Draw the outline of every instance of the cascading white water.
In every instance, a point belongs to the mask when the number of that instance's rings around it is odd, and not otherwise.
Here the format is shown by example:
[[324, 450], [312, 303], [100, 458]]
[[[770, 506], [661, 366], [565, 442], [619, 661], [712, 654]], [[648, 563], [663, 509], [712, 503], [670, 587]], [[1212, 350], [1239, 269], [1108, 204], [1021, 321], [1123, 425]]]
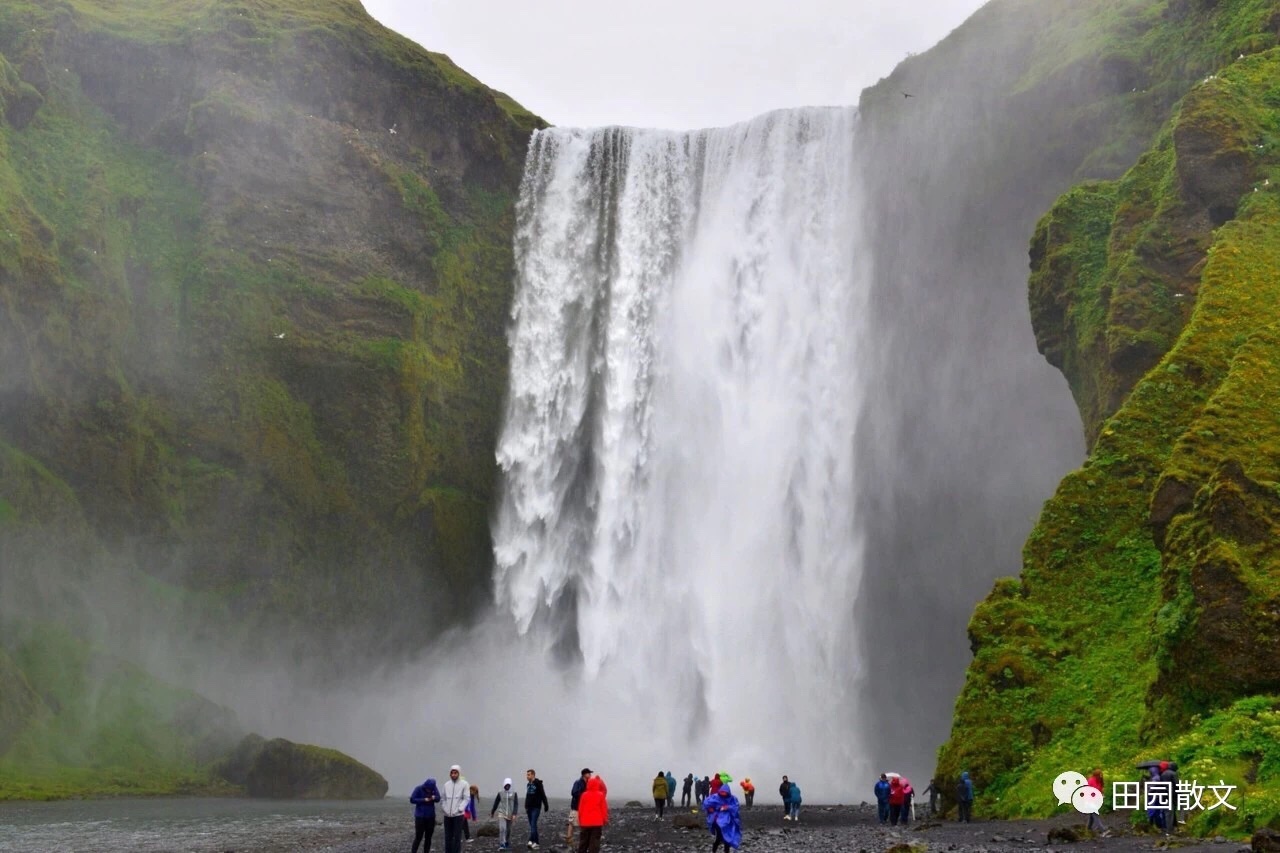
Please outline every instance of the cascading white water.
[[684, 756], [738, 773], [792, 772], [833, 793], [866, 768], [855, 718], [861, 655], [851, 623], [862, 567], [854, 497], [854, 435], [865, 384], [859, 372], [860, 304], [866, 289], [857, 242], [857, 195], [853, 172], [855, 110], [813, 108], [773, 113], [731, 128], [685, 133], [623, 129], [540, 131], [532, 138], [518, 212], [510, 392], [498, 457], [504, 475], [502, 501], [494, 527], [497, 597], [522, 631], [603, 690], [587, 692], [600, 711], [653, 706], [653, 730], [615, 733], [624, 737], [678, 739]]

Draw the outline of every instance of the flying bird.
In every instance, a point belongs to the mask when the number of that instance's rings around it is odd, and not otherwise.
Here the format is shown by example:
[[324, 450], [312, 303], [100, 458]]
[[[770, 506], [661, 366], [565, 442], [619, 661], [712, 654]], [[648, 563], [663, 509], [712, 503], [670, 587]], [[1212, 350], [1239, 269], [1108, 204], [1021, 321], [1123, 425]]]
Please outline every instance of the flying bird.
[[915, 97], [914, 94], [909, 93], [905, 92], [902, 92], [904, 98], [910, 98]]
[[282, 332], [275, 335], [273, 336], [277, 339], [283, 339], [285, 338], [285, 334], [286, 333]]

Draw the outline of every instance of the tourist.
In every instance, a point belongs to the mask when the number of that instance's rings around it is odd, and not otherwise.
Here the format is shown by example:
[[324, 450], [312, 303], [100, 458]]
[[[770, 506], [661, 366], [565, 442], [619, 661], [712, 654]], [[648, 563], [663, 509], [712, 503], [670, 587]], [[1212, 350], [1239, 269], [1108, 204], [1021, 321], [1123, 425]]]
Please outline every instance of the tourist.
[[463, 834], [466, 822], [466, 815], [470, 802], [470, 788], [468, 782], [461, 775], [459, 765], [453, 765], [449, 772], [449, 779], [442, 786], [440, 804], [444, 817], [445, 853], [460, 853]]
[[423, 853], [430, 853], [433, 833], [436, 825], [435, 803], [441, 801], [441, 796], [435, 778], [427, 778], [423, 784], [414, 788], [409, 799], [414, 805], [415, 836], [410, 853], [417, 853], [421, 842], [423, 845]]
[[471, 843], [473, 840], [470, 830], [470, 823], [478, 820], [478, 805], [480, 797], [478, 786], [474, 785], [469, 785], [469, 797], [464, 817], [463, 828], [463, 834], [467, 843]]
[[710, 777], [705, 775], [699, 783], [699, 805], [710, 795]]
[[526, 846], [533, 851], [539, 848], [538, 820], [542, 811], [549, 811], [549, 802], [547, 798], [543, 781], [537, 778], [535, 770], [529, 769], [526, 774], [527, 781], [525, 805], [529, 828], [529, 838]]
[[936, 778], [932, 778], [924, 793], [929, 795], [930, 811], [931, 817], [937, 813], [937, 803], [940, 791]]
[[746, 808], [752, 808], [755, 788], [749, 777], [745, 777], [740, 784], [743, 790]]
[[789, 790], [789, 816], [791, 821], [798, 823], [800, 820], [800, 809], [802, 802], [800, 787], [795, 782], [791, 782]]
[[1175, 769], [1169, 761], [1161, 761], [1159, 765], [1160, 773], [1159, 780], [1168, 784], [1168, 789], [1170, 793], [1170, 804], [1171, 808], [1167, 813], [1167, 831], [1176, 832], [1178, 820], [1176, 792], [1178, 787], [1179, 777]]
[[593, 775], [586, 783], [586, 788], [579, 799], [578, 818], [580, 829], [577, 853], [599, 853], [604, 825], [608, 822], [607, 790], [601, 778]]
[[957, 821], [971, 823], [972, 809], [974, 798], [974, 787], [968, 772], [964, 770], [957, 785], [956, 795], [958, 807]]
[[580, 825], [579, 808], [581, 795], [585, 792], [588, 780], [592, 771], [588, 768], [583, 768], [578, 779], [574, 783], [571, 790], [571, 797], [566, 836], [566, 845], [572, 850], [574, 846], [573, 837], [574, 829]]
[[490, 818], [498, 817], [498, 830], [499, 850], [510, 850], [510, 834], [515, 818], [518, 813], [519, 801], [517, 793], [512, 789], [512, 782], [511, 778], [505, 778], [503, 784], [502, 790], [497, 794], [491, 811]]
[[[1147, 805], [1146, 811], [1149, 823], [1163, 832], [1167, 832], [1168, 827], [1165, 810], [1151, 807], [1158, 799], [1153, 792], [1148, 789], [1144, 798]], [[1151, 766], [1149, 770], [1149, 783], [1161, 782], [1160, 776], [1161, 772], [1158, 766]]]
[[902, 824], [905, 825], [911, 821], [912, 814], [914, 790], [908, 778], [902, 777], [901, 784], [903, 791], [903, 797]]
[[664, 776], [667, 784], [667, 801], [666, 805], [670, 808], [674, 808], [674, 800], [676, 789], [676, 779], [669, 769]]
[[874, 791], [877, 803], [877, 811], [880, 824], [887, 824], [890, 816], [890, 811], [889, 798], [891, 790], [891, 786], [888, 780], [887, 774], [882, 773], [874, 787]]
[[[1110, 834], [1101, 820], [1097, 812], [1089, 812], [1086, 828], [1105, 837]], [[1095, 768], [1088, 778], [1086, 784], [1090, 787], [1095, 789], [1101, 794], [1105, 795], [1105, 789], [1102, 770], [1099, 768]]]
[[668, 791], [666, 778], [662, 771], [659, 771], [652, 783], [652, 794], [654, 799], [657, 819], [661, 819], [664, 813], [664, 808], [666, 804]]
[[[692, 803], [691, 797], [693, 796], [694, 780], [693, 774], [689, 773], [682, 782], [681, 807], [689, 807]], [[701, 804], [701, 798], [697, 801]]]
[[902, 818], [902, 810], [904, 798], [904, 792], [900, 777], [895, 776], [890, 779], [889, 808], [889, 823], [894, 826], [898, 825]]
[[713, 837], [712, 853], [716, 853], [722, 843], [725, 847], [726, 853], [739, 847], [742, 839], [740, 814], [738, 802], [731, 792], [731, 787], [724, 783], [703, 802], [702, 807], [706, 815], [708, 829]]
[[784, 820], [790, 820], [790, 790], [791, 784], [789, 781], [788, 776], [784, 775], [781, 783], [779, 787], [779, 793], [782, 799], [784, 808]]

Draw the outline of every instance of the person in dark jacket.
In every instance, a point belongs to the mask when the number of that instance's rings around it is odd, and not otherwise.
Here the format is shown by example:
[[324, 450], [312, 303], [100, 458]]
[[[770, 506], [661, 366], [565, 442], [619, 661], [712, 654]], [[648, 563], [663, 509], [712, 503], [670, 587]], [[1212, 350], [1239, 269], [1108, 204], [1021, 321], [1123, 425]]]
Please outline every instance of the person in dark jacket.
[[[694, 776], [690, 773], [685, 778], [682, 783], [681, 804], [682, 807], [688, 807], [692, 804], [692, 800], [694, 783]], [[701, 802], [699, 797], [699, 803]]]
[[961, 779], [957, 786], [956, 794], [957, 796], [958, 812], [957, 821], [971, 822], [972, 810], [974, 799], [974, 787], [968, 772], [964, 771], [961, 775]]
[[579, 812], [580, 798], [586, 790], [588, 780], [591, 776], [592, 771], [588, 768], [583, 768], [578, 779], [574, 783], [571, 790], [570, 807], [566, 837], [566, 844], [571, 851], [574, 847], [573, 836], [574, 828], [579, 826]]
[[413, 853], [417, 853], [420, 843], [423, 843], [423, 853], [430, 853], [432, 838], [436, 824], [435, 803], [442, 799], [435, 778], [427, 778], [423, 784], [414, 788], [409, 799], [414, 805], [415, 836], [411, 849]]
[[790, 820], [790, 790], [791, 784], [787, 776], [785, 774], [779, 787], [779, 793], [782, 799], [784, 807], [784, 820]]
[[1170, 809], [1167, 813], [1167, 831], [1176, 833], [1178, 824], [1177, 799], [1176, 795], [1179, 779], [1176, 769], [1172, 767], [1169, 761], [1161, 761], [1159, 765], [1159, 781], [1169, 783], [1170, 799]]
[[529, 838], [527, 844], [528, 849], [535, 850], [539, 848], [538, 822], [540, 814], [544, 811], [549, 811], [549, 802], [547, 798], [543, 781], [537, 778], [535, 770], [529, 769], [526, 774], [527, 779], [525, 805], [529, 828]]
[[935, 815], [937, 812], [938, 799], [941, 793], [937, 780], [933, 778], [928, 786], [923, 793], [929, 795], [930, 815]]
[[891, 786], [888, 780], [887, 775], [882, 773], [879, 779], [874, 786], [874, 791], [877, 803], [877, 811], [880, 824], [887, 824], [890, 816], [889, 795], [890, 797]]
[[586, 789], [580, 797], [579, 808], [580, 833], [577, 853], [599, 853], [603, 828], [608, 821], [607, 791], [602, 780], [597, 776], [593, 776], [586, 782]]

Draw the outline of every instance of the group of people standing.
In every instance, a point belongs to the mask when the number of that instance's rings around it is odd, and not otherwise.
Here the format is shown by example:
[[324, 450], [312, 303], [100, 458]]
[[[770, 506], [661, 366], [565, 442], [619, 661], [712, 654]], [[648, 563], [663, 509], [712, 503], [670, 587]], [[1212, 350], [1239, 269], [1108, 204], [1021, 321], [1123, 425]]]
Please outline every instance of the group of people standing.
[[[732, 779], [727, 773], [719, 772], [713, 777], [709, 775], [699, 779], [689, 772], [681, 782], [681, 807], [691, 807], [695, 802], [699, 806], [723, 785], [732, 785]], [[657, 818], [662, 817], [666, 809], [674, 807], [674, 798], [677, 782], [670, 770], [657, 772], [652, 784], [652, 790]], [[755, 787], [750, 778], [746, 777], [739, 784], [742, 789], [745, 805], [749, 808], [753, 806]]]
[[[459, 765], [452, 765], [447, 782], [439, 786], [435, 778], [428, 778], [413, 790], [409, 798], [414, 807], [415, 834], [411, 851], [429, 853], [437, 820], [436, 807], [442, 812], [445, 836], [445, 853], [459, 853], [464, 839], [471, 841], [466, 821], [475, 819], [478, 789], [463, 779]], [[565, 842], [570, 850], [574, 849], [574, 830], [578, 830], [577, 853], [599, 853], [604, 828], [609, 818], [606, 784], [588, 768], [583, 768], [570, 793], [570, 807]], [[738, 800], [732, 795], [729, 777], [719, 773], [714, 781], [706, 780], [713, 791], [700, 802], [713, 840], [713, 853], [723, 844], [727, 853], [741, 845], [741, 826]], [[511, 850], [511, 830], [520, 808], [520, 799], [509, 777], [494, 800], [489, 817], [497, 817], [499, 850]], [[541, 814], [549, 810], [544, 784], [533, 769], [526, 771], [525, 811], [529, 826], [528, 849], [539, 849], [538, 821]], [[668, 786], [667, 774], [659, 774], [654, 781], [655, 801], [674, 790], [674, 778]], [[755, 790], [746, 778], [743, 789]], [[693, 780], [691, 773], [688, 782], [691, 789]]]
[[801, 788], [794, 782], [790, 781], [788, 776], [784, 775], [779, 787], [779, 793], [783, 801], [784, 813], [783, 819], [789, 821], [800, 822], [800, 809], [802, 802]]
[[[414, 806], [415, 835], [411, 850], [416, 853], [422, 844], [423, 853], [429, 853], [437, 820], [436, 807], [438, 803], [444, 820], [445, 853], [459, 853], [464, 839], [471, 841], [468, 821], [477, 819], [478, 788], [462, 778], [460, 766], [454, 765], [450, 768], [448, 781], [439, 786], [434, 778], [428, 778], [413, 790], [409, 799]], [[508, 777], [494, 801], [490, 816], [498, 818], [499, 850], [510, 850], [511, 828], [519, 813], [520, 799]], [[525, 812], [529, 825], [528, 849], [535, 850], [539, 848], [538, 820], [542, 812], [550, 810], [544, 785], [532, 768], [526, 772]]]
[[[908, 824], [914, 816], [913, 805], [915, 791], [909, 780], [897, 774], [882, 773], [872, 789], [876, 799], [879, 823], [893, 825]], [[972, 805], [974, 800], [974, 787], [967, 771], [962, 773], [955, 790], [955, 797], [958, 807], [957, 821], [971, 822]], [[938, 800], [942, 793], [939, 781], [935, 777], [923, 793], [929, 796], [930, 815], [938, 814]]]

